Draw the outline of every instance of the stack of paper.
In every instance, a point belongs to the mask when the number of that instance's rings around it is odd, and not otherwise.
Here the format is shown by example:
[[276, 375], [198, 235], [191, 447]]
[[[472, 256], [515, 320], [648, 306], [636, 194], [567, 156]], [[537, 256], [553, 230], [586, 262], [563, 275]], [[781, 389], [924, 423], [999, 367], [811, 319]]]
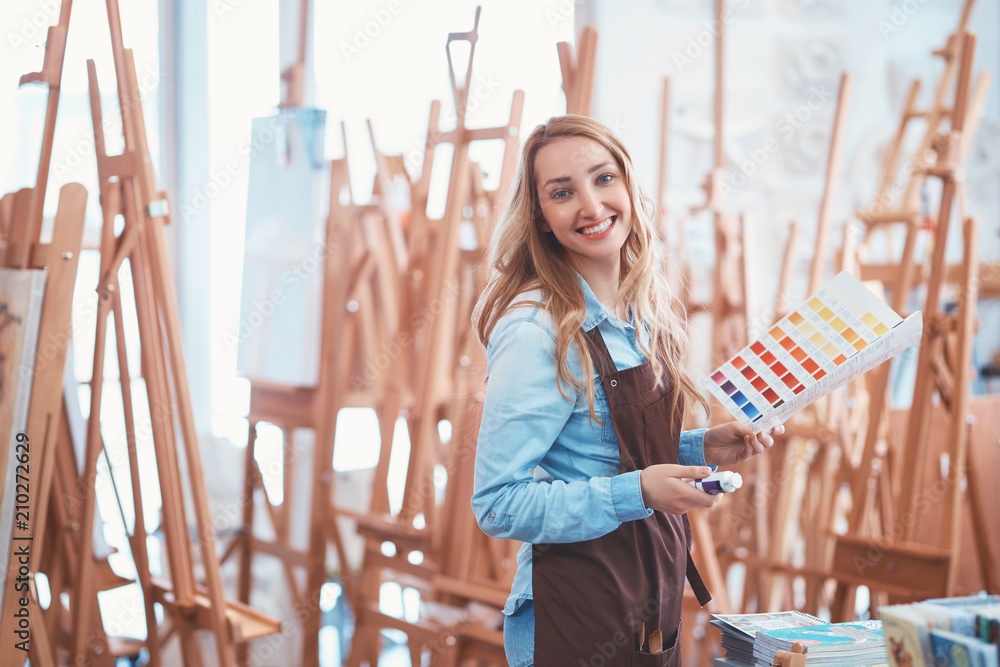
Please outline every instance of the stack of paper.
[[791, 650], [794, 643], [799, 643], [804, 649], [808, 665], [839, 666], [852, 667], [887, 664], [887, 655], [881, 621], [862, 621], [856, 622], [829, 624], [758, 632], [754, 642], [754, 656], [757, 666], [771, 666], [776, 651]]
[[721, 664], [745, 667], [755, 666], [754, 651], [754, 640], [758, 632], [818, 625], [824, 625], [824, 621], [811, 615], [796, 611], [735, 615], [713, 615], [713, 620], [709, 622], [722, 631], [722, 646], [725, 650], [725, 661]]

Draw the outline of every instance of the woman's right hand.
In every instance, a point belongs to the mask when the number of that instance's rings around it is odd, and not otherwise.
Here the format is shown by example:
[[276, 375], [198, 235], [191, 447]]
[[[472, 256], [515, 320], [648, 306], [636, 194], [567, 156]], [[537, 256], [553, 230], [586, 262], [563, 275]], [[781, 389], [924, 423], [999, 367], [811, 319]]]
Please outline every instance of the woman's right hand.
[[691, 485], [688, 481], [703, 478], [711, 474], [711, 469], [703, 466], [685, 466], [673, 464], [656, 464], [648, 467], [640, 471], [640, 484], [644, 503], [648, 508], [672, 514], [683, 514], [692, 509], [713, 507], [720, 499], [722, 494], [709, 494]]

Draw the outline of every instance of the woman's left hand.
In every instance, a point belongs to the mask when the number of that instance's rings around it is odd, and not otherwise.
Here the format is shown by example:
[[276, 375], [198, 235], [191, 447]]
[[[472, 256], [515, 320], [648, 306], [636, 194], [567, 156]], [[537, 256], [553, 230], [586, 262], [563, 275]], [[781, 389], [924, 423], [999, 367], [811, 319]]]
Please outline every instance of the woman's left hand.
[[773, 445], [772, 435], [780, 435], [784, 433], [784, 425], [778, 425], [771, 429], [770, 433], [762, 432], [755, 435], [750, 428], [737, 421], [731, 421], [708, 429], [704, 438], [704, 454], [706, 462], [711, 465], [721, 466], [738, 464], [762, 452]]

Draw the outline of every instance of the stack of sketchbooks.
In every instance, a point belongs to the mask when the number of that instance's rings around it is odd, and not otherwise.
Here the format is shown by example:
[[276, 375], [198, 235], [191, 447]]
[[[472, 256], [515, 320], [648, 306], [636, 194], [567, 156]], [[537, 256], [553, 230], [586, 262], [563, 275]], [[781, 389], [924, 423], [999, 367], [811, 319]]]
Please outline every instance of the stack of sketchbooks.
[[886, 664], [886, 650], [880, 622], [875, 621], [829, 624], [818, 618], [801, 612], [792, 611], [766, 614], [716, 615], [711, 623], [721, 630], [725, 657], [715, 660], [716, 667], [758, 667], [772, 665], [776, 651], [790, 650], [796, 641], [805, 649], [808, 663], [830, 667], [843, 665], [852, 667]]
[[968, 597], [935, 599], [913, 604], [882, 607], [880, 613], [883, 622], [890, 664], [894, 667], [1000, 667], [1000, 596], [982, 594]]
[[807, 665], [840, 666], [887, 665], [886, 646], [881, 621], [864, 621], [821, 625], [759, 632], [754, 643], [754, 657], [757, 665], [772, 665], [776, 651], [790, 651], [794, 643], [799, 643], [805, 651]]

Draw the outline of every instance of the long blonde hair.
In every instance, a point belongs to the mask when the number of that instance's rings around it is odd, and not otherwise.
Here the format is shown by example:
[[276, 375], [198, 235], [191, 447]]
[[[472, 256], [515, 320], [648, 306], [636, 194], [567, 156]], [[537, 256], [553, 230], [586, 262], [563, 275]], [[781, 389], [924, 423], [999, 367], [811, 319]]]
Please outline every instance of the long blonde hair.
[[[565, 396], [564, 385], [578, 392], [585, 390], [592, 418], [598, 422], [594, 409], [594, 366], [581, 329], [586, 317], [584, 296], [575, 269], [562, 246], [552, 234], [541, 231], [542, 215], [534, 172], [535, 159], [540, 149], [561, 138], [581, 136], [595, 141], [611, 153], [622, 172], [631, 203], [632, 229], [621, 249], [621, 275], [616, 301], [625, 303], [635, 318], [636, 344], [649, 360], [658, 382], [668, 372], [681, 392], [673, 391], [672, 414], [680, 393], [709, 410], [706, 402], [679, 362], [685, 357], [686, 321], [683, 307], [674, 300], [662, 269], [659, 244], [647, 208], [653, 208], [638, 186], [630, 156], [621, 141], [605, 126], [587, 116], [569, 115], [552, 118], [532, 131], [523, 144], [515, 178], [492, 236], [490, 261], [493, 272], [473, 311], [473, 323], [481, 342], [486, 345], [497, 323], [521, 292], [539, 288], [545, 297], [542, 305], [557, 327], [556, 346], [559, 392]], [[575, 345], [586, 375], [582, 382], [570, 372], [568, 357], [570, 345]], [[648, 346], [640, 334], [644, 327], [650, 334]]]

